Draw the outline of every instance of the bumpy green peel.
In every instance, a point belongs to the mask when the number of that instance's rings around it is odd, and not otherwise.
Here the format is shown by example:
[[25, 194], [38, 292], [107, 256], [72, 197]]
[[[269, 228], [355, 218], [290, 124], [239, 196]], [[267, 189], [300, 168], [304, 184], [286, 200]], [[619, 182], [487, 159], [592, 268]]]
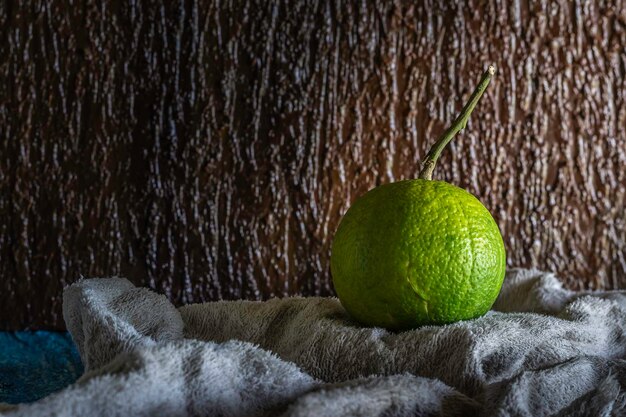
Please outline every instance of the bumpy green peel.
[[471, 193], [444, 182], [431, 180], [436, 162], [444, 148], [456, 134], [466, 126], [469, 117], [496, 71], [490, 65], [458, 117], [437, 141], [427, 155], [418, 179], [398, 182], [377, 187], [358, 199], [344, 216], [335, 235], [331, 252], [331, 270], [335, 289], [343, 305], [352, 316], [363, 324], [401, 330], [429, 324], [443, 324], [477, 317], [486, 313], [495, 301], [504, 279], [506, 258], [503, 240], [497, 225], [488, 210]]
[[499, 293], [505, 273], [505, 248], [497, 225], [488, 211], [475, 197], [466, 191], [444, 182], [416, 179], [379, 186], [358, 199], [344, 216], [335, 236], [332, 249], [331, 268], [335, 289], [343, 305], [350, 314], [363, 324], [401, 330], [428, 324], [443, 324], [480, 316], [489, 310]]

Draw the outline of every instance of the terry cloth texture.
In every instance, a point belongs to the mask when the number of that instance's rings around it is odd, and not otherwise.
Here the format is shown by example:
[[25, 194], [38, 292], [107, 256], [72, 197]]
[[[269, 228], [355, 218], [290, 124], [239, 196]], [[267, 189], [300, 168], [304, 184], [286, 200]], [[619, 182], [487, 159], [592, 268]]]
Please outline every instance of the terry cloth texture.
[[400, 333], [360, 326], [351, 320], [336, 298], [285, 298], [265, 302], [231, 301], [191, 305], [176, 309], [164, 296], [132, 285], [128, 280], [117, 278], [83, 280], [66, 289], [64, 296], [64, 317], [87, 371], [74, 385], [34, 403], [4, 407], [6, 416], [429, 416], [616, 416], [626, 414], [626, 337], [626, 298], [622, 292], [574, 292], [563, 289], [555, 275], [531, 270], [511, 269], [493, 311], [480, 318], [444, 326], [428, 326]]
[[40, 331], [20, 331], [16, 332], [0, 332], [0, 403], [5, 402], [14, 404], [35, 401], [67, 386], [76, 381], [83, 372], [83, 367], [77, 350], [68, 333], [64, 332]]

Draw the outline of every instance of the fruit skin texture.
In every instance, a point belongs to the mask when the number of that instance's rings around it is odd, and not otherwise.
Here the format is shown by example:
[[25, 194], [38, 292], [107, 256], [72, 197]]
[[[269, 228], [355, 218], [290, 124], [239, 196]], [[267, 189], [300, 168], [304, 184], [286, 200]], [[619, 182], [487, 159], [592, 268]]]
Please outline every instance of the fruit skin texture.
[[488, 210], [469, 192], [442, 181], [415, 179], [386, 184], [372, 189], [353, 204], [343, 218], [335, 235], [331, 252], [331, 271], [335, 289], [344, 308], [358, 321], [365, 325], [401, 330], [432, 324], [444, 324], [477, 317], [486, 313], [496, 300], [504, 278], [506, 258], [503, 240], [497, 225]]

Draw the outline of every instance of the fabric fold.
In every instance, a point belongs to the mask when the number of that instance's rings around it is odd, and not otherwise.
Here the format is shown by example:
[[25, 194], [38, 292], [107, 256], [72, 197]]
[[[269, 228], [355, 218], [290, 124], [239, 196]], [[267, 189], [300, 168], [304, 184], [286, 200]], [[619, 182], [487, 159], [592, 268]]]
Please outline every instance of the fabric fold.
[[554, 274], [530, 270], [511, 269], [493, 310], [481, 318], [442, 326], [428, 326], [400, 333], [364, 327], [352, 321], [336, 298], [284, 298], [263, 302], [227, 301], [190, 305], [177, 309], [163, 296], [119, 278], [82, 280], [66, 289], [64, 296], [64, 318], [86, 366], [86, 373], [76, 384], [32, 404], [23, 404], [0, 412], [10, 416], [160, 416], [377, 416], [475, 415], [484, 416], [617, 415], [626, 414], [624, 388], [626, 381], [626, 298], [623, 292], [575, 292], [564, 289]]

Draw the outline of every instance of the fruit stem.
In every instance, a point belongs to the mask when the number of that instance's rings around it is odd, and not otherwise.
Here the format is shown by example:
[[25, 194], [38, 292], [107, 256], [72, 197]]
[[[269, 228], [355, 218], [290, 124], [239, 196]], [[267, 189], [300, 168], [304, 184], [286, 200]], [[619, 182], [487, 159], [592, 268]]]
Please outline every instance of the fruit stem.
[[495, 66], [489, 66], [482, 76], [479, 83], [467, 102], [453, 123], [439, 138], [429, 151], [423, 163], [422, 168], [419, 174], [420, 179], [432, 180], [432, 175], [437, 161], [441, 153], [446, 146], [458, 132], [465, 128], [470, 115], [487, 87], [492, 77], [495, 73]]

